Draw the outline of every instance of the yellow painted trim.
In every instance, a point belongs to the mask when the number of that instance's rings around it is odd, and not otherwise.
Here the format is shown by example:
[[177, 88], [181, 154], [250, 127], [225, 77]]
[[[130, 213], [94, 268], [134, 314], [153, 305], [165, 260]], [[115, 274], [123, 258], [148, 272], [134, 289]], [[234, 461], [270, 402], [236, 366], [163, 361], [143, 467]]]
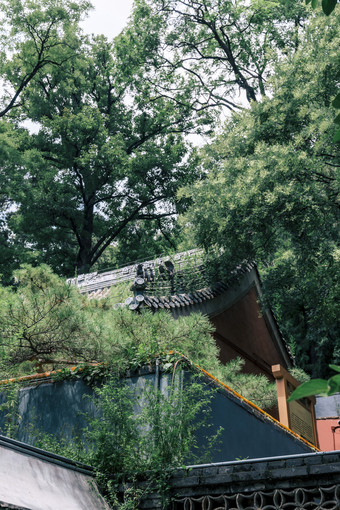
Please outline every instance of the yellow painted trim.
[[[48, 378], [52, 376], [62, 372], [62, 370], [66, 370], [64, 369], [57, 369], [59, 370], [48, 371], [25, 376], [22, 376], [17, 378], [13, 378], [2, 380], [0, 382], [0, 386], [3, 385], [19, 382], [34, 381], [34, 380]], [[69, 371], [72, 372], [76, 370], [82, 371], [84, 367], [82, 366], [71, 366], [73, 367], [69, 367]], [[90, 364], [86, 364], [86, 366], [95, 366], [101, 364], [99, 363], [94, 363]]]
[[320, 449], [286, 426], [277, 420], [259, 407], [255, 404], [247, 399], [225, 384], [216, 378], [208, 372], [196, 364], [195, 366], [206, 375], [235, 395], [235, 396], [249, 405], [265, 416], [268, 420], [269, 419], [293, 435], [297, 438], [305, 443], [317, 451], [321, 451]]

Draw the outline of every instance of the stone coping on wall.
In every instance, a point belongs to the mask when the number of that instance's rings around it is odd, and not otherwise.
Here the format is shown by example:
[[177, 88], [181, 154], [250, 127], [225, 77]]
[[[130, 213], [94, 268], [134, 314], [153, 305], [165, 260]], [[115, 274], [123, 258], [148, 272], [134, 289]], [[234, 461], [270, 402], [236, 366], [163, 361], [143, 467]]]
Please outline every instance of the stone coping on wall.
[[323, 482], [328, 484], [339, 483], [340, 477], [340, 450], [332, 452], [321, 452], [266, 458], [241, 460], [222, 463], [201, 465], [192, 465], [174, 472], [171, 478], [171, 489], [179, 495], [216, 494], [227, 491], [228, 493], [244, 491], [267, 490], [273, 489], [279, 486], [282, 489], [300, 486], [303, 481], [303, 487], [313, 487], [317, 477], [319, 483]]

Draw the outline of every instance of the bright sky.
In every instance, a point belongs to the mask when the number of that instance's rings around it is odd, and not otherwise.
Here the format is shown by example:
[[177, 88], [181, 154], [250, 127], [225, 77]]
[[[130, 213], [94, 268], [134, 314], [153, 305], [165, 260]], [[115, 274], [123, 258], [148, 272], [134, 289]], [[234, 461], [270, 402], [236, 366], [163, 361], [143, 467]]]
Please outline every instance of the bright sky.
[[89, 33], [93, 33], [97, 35], [102, 34], [106, 35], [110, 39], [118, 35], [126, 25], [132, 8], [133, 0], [91, 0], [94, 7], [89, 16], [82, 24], [84, 30]]

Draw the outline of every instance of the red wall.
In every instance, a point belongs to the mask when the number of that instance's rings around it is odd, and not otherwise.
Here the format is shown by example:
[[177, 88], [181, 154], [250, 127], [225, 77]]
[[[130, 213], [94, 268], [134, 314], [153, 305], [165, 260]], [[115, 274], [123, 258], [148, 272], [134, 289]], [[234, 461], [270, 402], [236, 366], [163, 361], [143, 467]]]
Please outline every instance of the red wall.
[[321, 451], [327, 451], [340, 450], [340, 428], [336, 429], [333, 435], [331, 428], [333, 425], [334, 427], [338, 426], [339, 418], [330, 419], [329, 417], [325, 419], [319, 419], [315, 422], [317, 422], [317, 428], [319, 443], [319, 447]]

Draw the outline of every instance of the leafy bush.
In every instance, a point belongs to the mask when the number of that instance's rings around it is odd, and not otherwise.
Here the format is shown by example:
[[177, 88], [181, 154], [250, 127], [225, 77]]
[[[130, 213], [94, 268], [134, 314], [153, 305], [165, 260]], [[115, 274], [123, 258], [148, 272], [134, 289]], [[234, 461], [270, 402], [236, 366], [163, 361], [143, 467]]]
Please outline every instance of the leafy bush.
[[304, 382], [299, 386], [295, 389], [287, 401], [292, 401], [307, 397], [313, 395], [321, 395], [326, 397], [339, 393], [340, 389], [340, 366], [334, 365], [329, 365], [330, 369], [338, 373], [327, 380], [321, 379], [314, 379], [308, 380]]
[[173, 381], [162, 391], [149, 383], [143, 389], [130, 386], [125, 380], [118, 380], [114, 377], [109, 378], [108, 382], [95, 390], [95, 404], [99, 411], [98, 417], [90, 419], [90, 426], [86, 435], [89, 442], [89, 460], [100, 472], [108, 475], [117, 474], [143, 476], [146, 471], [157, 471], [180, 466], [185, 462], [190, 462], [207, 460], [212, 444], [210, 437], [208, 447], [198, 455], [193, 451], [198, 444], [194, 433], [203, 426], [208, 425], [210, 414], [210, 403], [216, 390], [205, 388], [200, 382], [198, 376], [192, 375], [190, 380], [183, 382], [184, 372], [179, 372]]
[[[143, 388], [130, 385], [126, 379], [121, 379], [111, 376], [104, 385], [95, 388], [95, 396], [91, 397], [98, 411], [96, 416], [85, 415], [89, 425], [71, 444], [64, 439], [41, 433], [37, 435], [37, 446], [91, 465], [95, 468], [98, 481], [102, 491], [117, 509], [139, 508], [138, 504], [141, 497], [152, 490], [159, 492], [166, 498], [167, 479], [171, 470], [189, 462], [209, 461], [212, 451], [216, 449], [222, 429], [210, 435], [211, 401], [216, 391], [201, 384], [199, 376], [192, 374], [189, 378], [183, 371], [177, 371], [175, 377], [169, 376], [168, 386], [161, 390], [150, 384]], [[198, 449], [196, 432], [204, 427], [207, 441]], [[145, 482], [142, 490], [135, 487], [134, 482]], [[120, 494], [124, 492], [125, 504], [120, 499]], [[130, 484], [122, 490], [122, 484]]]

